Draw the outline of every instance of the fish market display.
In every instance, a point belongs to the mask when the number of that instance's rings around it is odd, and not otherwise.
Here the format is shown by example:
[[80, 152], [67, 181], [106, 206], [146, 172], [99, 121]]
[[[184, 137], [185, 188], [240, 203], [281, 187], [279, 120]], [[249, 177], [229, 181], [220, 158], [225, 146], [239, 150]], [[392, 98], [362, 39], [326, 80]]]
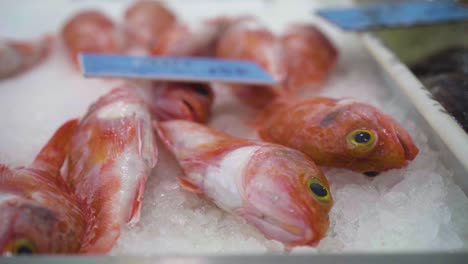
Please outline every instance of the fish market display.
[[[383, 78], [378, 65], [356, 36], [338, 31], [310, 15], [323, 1], [298, 1], [293, 5], [277, 1], [168, 1], [166, 6], [157, 1], [67, 1], [63, 4], [45, 5], [40, 1], [0, 1], [0, 33], [24, 39], [58, 29], [64, 45], [51, 45], [51, 37], [19, 45], [2, 44], [0, 51], [0, 125], [0, 194], [0, 254], [100, 254], [134, 256], [169, 255], [310, 254], [350, 252], [457, 251], [468, 249], [468, 201], [465, 185], [456, 185], [464, 173], [456, 159], [444, 163], [451, 153], [424, 123]], [[232, 85], [138, 80], [86, 78], [75, 68], [79, 52], [215, 57], [251, 60], [268, 70], [279, 82], [278, 86]], [[451, 88], [466, 84], [463, 72], [446, 72], [465, 64], [458, 50], [448, 63], [422, 65], [421, 72], [441, 67], [443, 75], [424, 78], [450, 102], [460, 99], [465, 94]], [[81, 120], [68, 121], [46, 142], [58, 125], [80, 116]], [[343, 99], [349, 97], [357, 98], [361, 103]], [[27, 74], [20, 74], [33, 67]]]
[[167, 120], [180, 119], [203, 123], [207, 122], [211, 113], [211, 108], [214, 98], [214, 94], [210, 85], [202, 83], [155, 82], [151, 82], [150, 87], [141, 87], [140, 92], [141, 96], [147, 104], [151, 112], [155, 118], [162, 121]]
[[156, 125], [159, 135], [178, 161], [186, 175], [178, 179], [182, 187], [189, 191], [204, 195], [222, 209], [239, 215], [262, 232], [267, 238], [278, 240], [287, 246], [308, 245], [316, 245], [324, 235], [328, 227], [328, 213], [332, 204], [332, 200], [327, 180], [317, 166], [300, 152], [278, 145], [252, 141], [235, 138], [216, 130], [189, 121], [167, 121]]
[[52, 36], [46, 36], [41, 39], [30, 41], [20, 41], [4, 39], [0, 39], [0, 80], [13, 77], [33, 67], [45, 59], [49, 53], [52, 43]]
[[265, 110], [259, 118], [259, 123], [258, 133], [262, 139], [284, 145], [301, 151], [306, 154], [319, 165], [333, 167], [346, 168], [365, 173], [369, 176], [374, 176], [379, 172], [395, 168], [400, 168], [405, 166], [417, 156], [418, 149], [407, 132], [394, 120], [368, 104], [328, 98], [313, 98], [304, 101], [294, 102], [278, 101]]
[[93, 10], [85, 10], [75, 15], [66, 22], [62, 29], [61, 35], [70, 57], [75, 64], [78, 64], [78, 57], [79, 53], [120, 53], [126, 47], [125, 40], [117, 27], [111, 19], [99, 11]]
[[65, 159], [72, 134], [77, 125], [77, 120], [71, 120], [60, 127], [49, 141], [42, 149], [31, 165], [27, 167], [9, 168], [4, 165], [0, 165], [0, 251], [1, 255], [69, 253], [76, 253], [80, 248], [82, 239], [84, 235], [87, 220], [77, 197], [72, 193], [63, 179], [60, 170]]
[[68, 160], [68, 172], [65, 177], [73, 192], [90, 208], [88, 217], [90, 221], [86, 230], [85, 239], [80, 251], [84, 253], [104, 253], [110, 250], [119, 236], [121, 228], [125, 225], [132, 225], [139, 221], [144, 189], [147, 178], [157, 161], [157, 150], [154, 137], [149, 110], [134, 90], [124, 87], [120, 87], [103, 96], [94, 104], [90, 108], [87, 114], [83, 118], [72, 138]]

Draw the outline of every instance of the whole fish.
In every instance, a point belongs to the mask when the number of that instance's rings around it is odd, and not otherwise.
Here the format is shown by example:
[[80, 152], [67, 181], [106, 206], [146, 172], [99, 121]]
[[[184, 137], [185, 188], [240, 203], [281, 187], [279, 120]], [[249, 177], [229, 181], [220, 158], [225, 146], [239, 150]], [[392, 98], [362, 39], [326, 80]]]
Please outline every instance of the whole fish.
[[125, 23], [124, 21], [125, 30], [128, 39], [133, 41], [137, 45], [141, 46], [145, 49], [149, 50], [156, 45], [157, 45], [160, 40], [177, 20], [175, 14], [161, 3], [153, 1], [137, 1], [127, 9], [125, 13]]
[[328, 214], [332, 204], [332, 199], [327, 181], [320, 169], [309, 159], [303, 154], [298, 151], [278, 145], [235, 138], [221, 132], [196, 123], [180, 120], [160, 122], [156, 126], [159, 136], [176, 158], [184, 171], [184, 176], [178, 179], [181, 186], [186, 190], [200, 194], [212, 201], [222, 209], [240, 216], [255, 227], [269, 239], [273, 239], [281, 242], [288, 247], [303, 245], [315, 245], [324, 236], [329, 224]]
[[316, 26], [305, 24], [293, 24], [288, 26], [285, 32], [281, 37], [284, 50], [284, 55], [287, 59], [287, 79], [285, 85], [289, 91], [295, 92], [309, 88], [317, 89], [330, 73], [336, 64], [338, 53], [335, 47], [321, 31]]
[[50, 52], [53, 40], [54, 39], [48, 35], [38, 40], [28, 41], [18, 41], [14, 40], [0, 39], [0, 80], [16, 76], [17, 75], [28, 70], [42, 61], [47, 57]]
[[220, 58], [231, 59], [249, 60], [255, 62], [269, 73], [280, 85], [274, 86], [236, 85], [232, 86], [234, 94], [249, 105], [257, 108], [261, 108], [272, 101], [275, 97], [283, 95], [287, 93], [283, 86], [285, 80], [287, 75], [287, 69], [280, 39], [277, 37], [265, 27], [255, 20], [250, 18], [237, 20], [229, 26], [222, 35], [217, 43], [216, 50], [216, 56]]
[[121, 227], [125, 225], [131, 225], [139, 221], [141, 207], [146, 180], [151, 170], [157, 162], [157, 150], [149, 111], [144, 103], [134, 90], [127, 87], [118, 87], [102, 97], [92, 105], [81, 121], [72, 138], [68, 160], [68, 172], [66, 180], [74, 193], [82, 199], [91, 212], [90, 220], [80, 252], [85, 253], [104, 253], [111, 249], [120, 234]]
[[86, 10], [77, 14], [68, 20], [64, 25], [61, 32], [61, 36], [70, 56], [74, 63], [78, 65], [78, 57], [79, 53], [117, 53], [122, 51], [126, 45], [124, 38], [117, 28], [113, 21], [100, 11], [92, 10]]
[[313, 98], [303, 101], [295, 102], [279, 100], [268, 107], [259, 117], [258, 133], [263, 140], [280, 144], [299, 150], [309, 156], [317, 165], [344, 168], [364, 173], [370, 176], [376, 176], [379, 172], [391, 169], [404, 167], [417, 156], [418, 149], [407, 132], [393, 119], [372, 106], [367, 104], [327, 98]]
[[43, 148], [30, 166], [11, 169], [4, 165], [0, 165], [0, 254], [5, 255], [30, 254], [58, 254], [75, 253], [79, 251], [86, 227], [87, 219], [79, 200], [69, 189], [60, 172], [68, 151], [70, 139], [77, 124], [77, 120], [71, 120], [60, 127], [49, 141]]
[[149, 87], [141, 87], [140, 92], [142, 97], [148, 106], [151, 112], [156, 119], [163, 121], [168, 120], [179, 119], [203, 123], [207, 122], [211, 113], [211, 108], [214, 98], [213, 90], [209, 84], [201, 83], [156, 82], [152, 82]]

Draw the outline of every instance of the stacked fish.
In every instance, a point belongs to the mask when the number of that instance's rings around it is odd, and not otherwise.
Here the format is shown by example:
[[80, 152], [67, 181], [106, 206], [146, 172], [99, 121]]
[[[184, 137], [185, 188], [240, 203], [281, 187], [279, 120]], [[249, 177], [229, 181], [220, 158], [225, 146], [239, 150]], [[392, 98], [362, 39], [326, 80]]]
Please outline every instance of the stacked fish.
[[[147, 54], [181, 56], [204, 56], [248, 60], [258, 63], [279, 82], [276, 86], [261, 86], [231, 85], [232, 91], [239, 99], [257, 110], [256, 127], [262, 142], [233, 137], [204, 125], [210, 118], [210, 109], [215, 96], [210, 84], [142, 81], [127, 82], [98, 99], [81, 119], [68, 121], [58, 129], [30, 166], [15, 168], [0, 165], [1, 214], [0, 223], [0, 252], [5, 255], [26, 254], [100, 254], [108, 252], [119, 238], [122, 227], [138, 223], [147, 178], [158, 161], [157, 140], [163, 143], [177, 160], [185, 175], [177, 180], [183, 189], [206, 198], [223, 210], [239, 216], [259, 230], [266, 238], [282, 242], [287, 250], [295, 246], [315, 246], [326, 233], [329, 225], [328, 215], [333, 203], [327, 180], [319, 166], [344, 168], [374, 176], [383, 171], [405, 167], [417, 155], [418, 149], [406, 131], [393, 119], [372, 106], [343, 99], [317, 98], [297, 100], [300, 90], [319, 89], [336, 64], [338, 53], [326, 36], [314, 25], [293, 24], [279, 37], [251, 17], [221, 17], [206, 21], [202, 30], [195, 32], [178, 20], [172, 12], [160, 3], [140, 1], [133, 4], [125, 14], [124, 27], [120, 28], [104, 14], [93, 10], [81, 12], [66, 22], [61, 32], [61, 38], [68, 50], [72, 63], [77, 64], [77, 55], [82, 52], [103, 53], [126, 53], [139, 50]], [[0, 78], [11, 78], [42, 62], [50, 50], [51, 36], [35, 42], [5, 41], [0, 50]]]

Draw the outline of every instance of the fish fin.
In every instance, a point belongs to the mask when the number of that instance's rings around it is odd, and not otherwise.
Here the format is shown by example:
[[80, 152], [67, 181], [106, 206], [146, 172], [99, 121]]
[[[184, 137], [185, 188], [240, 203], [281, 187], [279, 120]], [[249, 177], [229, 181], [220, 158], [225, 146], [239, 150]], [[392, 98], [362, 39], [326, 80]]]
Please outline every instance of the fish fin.
[[6, 186], [6, 183], [13, 179], [14, 179], [14, 174], [13, 170], [8, 167], [7, 165], [1, 164], [0, 165], [0, 186]]
[[185, 178], [177, 178], [179, 184], [184, 190], [195, 193], [201, 194], [202, 192], [202, 190], [196, 185], [192, 183], [192, 182]]
[[133, 201], [132, 208], [131, 206], [129, 218], [127, 220], [127, 224], [131, 226], [139, 222], [141, 213], [141, 207], [143, 200], [144, 193], [147, 177], [141, 177], [137, 185], [137, 187]]
[[74, 132], [78, 124], [78, 119], [73, 119], [68, 121], [64, 124], [56, 131], [52, 137], [42, 149], [36, 157], [32, 165], [34, 168], [48, 172], [51, 175], [58, 175], [68, 153], [69, 143]]

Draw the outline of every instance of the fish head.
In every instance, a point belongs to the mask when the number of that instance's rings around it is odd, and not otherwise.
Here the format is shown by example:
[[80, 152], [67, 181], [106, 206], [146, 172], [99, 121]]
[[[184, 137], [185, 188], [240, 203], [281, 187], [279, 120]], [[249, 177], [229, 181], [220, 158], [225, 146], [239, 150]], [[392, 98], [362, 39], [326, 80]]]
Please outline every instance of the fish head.
[[63, 242], [55, 236], [60, 233], [58, 219], [52, 211], [35, 203], [35, 202], [20, 198], [15, 198], [4, 201], [0, 206], [1, 217], [0, 218], [0, 255], [22, 255], [37, 254], [56, 253], [63, 245], [59, 244]]
[[327, 180], [319, 168], [303, 154], [292, 149], [271, 145], [273, 147], [264, 147], [255, 154], [247, 169], [248, 176], [243, 184], [245, 189], [244, 196], [244, 205], [240, 213], [244, 218], [262, 232], [267, 238], [279, 241], [288, 247], [305, 245], [315, 246], [325, 234], [328, 228], [329, 222], [328, 214], [331, 208], [333, 201]]
[[321, 117], [320, 123], [320, 127], [325, 129], [321, 134], [322, 138], [316, 140], [317, 144], [316, 149], [329, 149], [330, 159], [333, 162], [342, 162], [343, 166], [363, 173], [369, 176], [375, 176], [379, 172], [395, 168], [400, 168], [405, 166], [416, 157], [418, 151], [417, 147], [406, 130], [392, 118], [381, 112], [371, 105], [359, 103], [351, 103], [336, 107], [334, 110]]

